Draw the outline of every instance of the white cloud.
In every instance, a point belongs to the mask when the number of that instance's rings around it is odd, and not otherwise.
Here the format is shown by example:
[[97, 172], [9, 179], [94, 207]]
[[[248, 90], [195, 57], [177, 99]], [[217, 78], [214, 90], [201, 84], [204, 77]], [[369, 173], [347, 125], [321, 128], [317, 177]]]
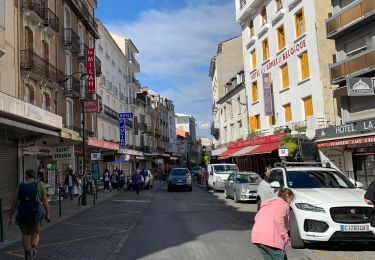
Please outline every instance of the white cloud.
[[148, 85], [166, 97], [173, 100], [178, 112], [191, 114], [199, 121], [211, 121], [211, 106], [212, 100], [210, 79], [208, 77], [208, 70], [211, 57], [215, 54], [218, 42], [240, 34], [240, 27], [235, 22], [234, 0], [189, 0], [186, 7], [172, 11], [149, 10], [140, 13], [138, 19], [130, 23], [124, 23], [113, 21], [107, 25], [110, 30], [132, 39], [140, 52], [137, 58], [141, 66], [141, 84]]

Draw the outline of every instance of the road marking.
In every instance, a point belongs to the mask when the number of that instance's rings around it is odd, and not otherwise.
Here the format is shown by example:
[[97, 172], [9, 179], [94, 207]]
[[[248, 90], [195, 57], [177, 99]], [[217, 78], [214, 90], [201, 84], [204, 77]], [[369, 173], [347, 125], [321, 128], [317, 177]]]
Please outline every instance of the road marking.
[[80, 224], [71, 222], [67, 222], [65, 223], [61, 223], [64, 224], [76, 226], [83, 227], [91, 228], [104, 229], [108, 230], [121, 231], [126, 231], [129, 229], [121, 229], [106, 227], [96, 226], [88, 225]]
[[[79, 241], [83, 241], [91, 239], [100, 238], [104, 237], [111, 236], [121, 233], [125, 233], [128, 231], [126, 230], [122, 231], [117, 232], [119, 233], [113, 233], [113, 232], [101, 235], [91, 236], [87, 237], [83, 237], [75, 239], [64, 241], [53, 243], [47, 244], [43, 244], [37, 247], [40, 248], [50, 247], [53, 246], [66, 244], [73, 243]], [[21, 252], [24, 250], [22, 249], [17, 249], [19, 250], [14, 250], [6, 252], [4, 253], [12, 256], [21, 257], [23, 258], [24, 256], [17, 253], [17, 252]]]

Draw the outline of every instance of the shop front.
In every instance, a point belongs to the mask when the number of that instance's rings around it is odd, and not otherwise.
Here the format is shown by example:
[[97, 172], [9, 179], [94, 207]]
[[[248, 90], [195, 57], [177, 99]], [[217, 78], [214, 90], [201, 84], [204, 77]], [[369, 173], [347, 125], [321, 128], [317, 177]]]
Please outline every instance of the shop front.
[[[112, 172], [118, 166], [116, 162], [116, 155], [119, 149], [119, 144], [103, 140], [92, 137], [87, 137], [87, 153], [86, 157], [88, 160], [87, 169], [92, 169], [93, 163], [99, 164], [99, 171], [101, 175], [106, 168]], [[91, 161], [91, 154], [100, 154], [100, 158], [95, 158], [95, 160]]]
[[361, 182], [365, 188], [375, 179], [375, 119], [368, 119], [366, 120], [358, 121], [335, 127], [316, 130], [316, 142], [322, 156], [322, 161], [326, 161], [331, 163], [335, 167], [346, 175], [350, 179]]
[[124, 148], [120, 148], [118, 152], [118, 153], [129, 157], [129, 160], [125, 163], [121, 165], [121, 169], [125, 171], [124, 172], [128, 173], [132, 173], [135, 169], [139, 168], [140, 169], [146, 169], [147, 167], [147, 162], [146, 157], [144, 153], [140, 151], [129, 149]]

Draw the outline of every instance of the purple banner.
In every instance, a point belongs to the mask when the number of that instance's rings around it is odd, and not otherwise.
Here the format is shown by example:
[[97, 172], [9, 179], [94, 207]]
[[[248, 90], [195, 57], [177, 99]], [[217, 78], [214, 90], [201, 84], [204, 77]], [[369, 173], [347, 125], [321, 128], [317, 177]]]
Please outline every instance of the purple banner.
[[269, 77], [269, 73], [263, 73], [262, 77], [263, 79], [263, 90], [264, 102], [265, 114], [266, 116], [270, 116], [273, 115], [273, 105], [271, 89]]

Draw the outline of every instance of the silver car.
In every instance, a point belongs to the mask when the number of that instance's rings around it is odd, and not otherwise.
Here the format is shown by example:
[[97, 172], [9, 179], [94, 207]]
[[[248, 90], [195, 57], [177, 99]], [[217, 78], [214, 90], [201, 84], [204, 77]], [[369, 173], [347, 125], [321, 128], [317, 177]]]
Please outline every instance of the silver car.
[[253, 172], [235, 172], [230, 174], [228, 178], [225, 182], [225, 187], [224, 192], [225, 198], [232, 198], [237, 203], [243, 201], [256, 201], [257, 197], [257, 190], [258, 186], [261, 181], [260, 177], [257, 173]]

